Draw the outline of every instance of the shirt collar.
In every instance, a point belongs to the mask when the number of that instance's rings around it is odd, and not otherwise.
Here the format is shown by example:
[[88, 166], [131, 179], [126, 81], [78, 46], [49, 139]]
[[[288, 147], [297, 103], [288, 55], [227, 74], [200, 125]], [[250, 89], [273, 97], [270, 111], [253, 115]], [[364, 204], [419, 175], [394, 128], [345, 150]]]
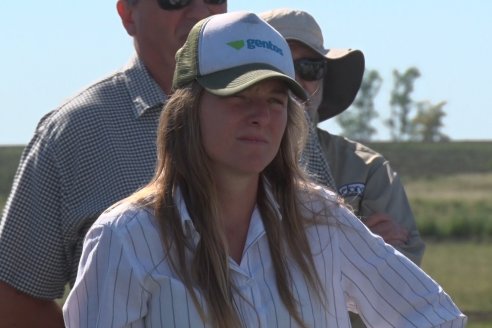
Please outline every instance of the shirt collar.
[[173, 197], [180, 217], [182, 228], [186, 237], [191, 239], [193, 242], [193, 246], [196, 246], [200, 238], [199, 234], [195, 228], [188, 211], [181, 191], [179, 187], [177, 187]]
[[125, 68], [124, 71], [126, 85], [134, 106], [135, 117], [139, 117], [145, 113], [149, 109], [157, 107], [162, 107], [167, 99], [168, 98], [156, 82], [150, 75], [138, 55], [134, 55]]
[[[200, 235], [195, 228], [188, 211], [180, 188], [178, 186], [174, 195], [174, 200], [178, 211], [185, 236], [193, 241], [193, 245], [196, 246], [200, 239]], [[245, 249], [259, 236], [265, 231], [259, 210], [255, 205], [252, 215]], [[266, 196], [273, 206], [276, 212], [277, 217], [281, 220], [282, 218], [279, 205], [274, 197], [271, 189], [271, 185], [265, 177], [263, 180], [264, 181], [263, 185], [265, 189]]]

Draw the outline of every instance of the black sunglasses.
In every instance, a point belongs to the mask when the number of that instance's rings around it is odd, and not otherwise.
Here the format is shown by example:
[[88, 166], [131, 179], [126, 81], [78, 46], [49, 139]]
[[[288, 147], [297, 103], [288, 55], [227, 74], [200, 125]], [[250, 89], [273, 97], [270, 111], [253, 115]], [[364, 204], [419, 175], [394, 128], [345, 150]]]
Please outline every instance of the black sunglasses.
[[294, 60], [294, 67], [297, 75], [302, 79], [306, 81], [313, 81], [322, 79], [326, 75], [327, 71], [327, 63], [325, 59], [314, 59], [302, 58], [300, 59]]
[[[157, 0], [160, 7], [164, 10], [179, 10], [187, 6], [191, 3], [192, 0]], [[227, 0], [203, 0], [205, 4], [216, 5], [220, 5], [224, 4]]]

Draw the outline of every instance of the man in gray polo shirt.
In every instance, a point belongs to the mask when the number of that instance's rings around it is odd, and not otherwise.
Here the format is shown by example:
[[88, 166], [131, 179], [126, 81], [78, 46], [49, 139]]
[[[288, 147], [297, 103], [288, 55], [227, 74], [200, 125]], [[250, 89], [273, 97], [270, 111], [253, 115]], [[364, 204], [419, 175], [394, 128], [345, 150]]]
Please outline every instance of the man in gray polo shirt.
[[136, 54], [124, 68], [94, 84], [43, 117], [39, 123], [32, 139], [23, 153], [9, 198], [0, 221], [0, 327], [64, 327], [61, 310], [54, 300], [63, 296], [66, 284], [74, 281], [85, 232], [102, 211], [116, 201], [128, 195], [147, 182], [152, 177], [156, 159], [155, 148], [156, 130], [161, 109], [171, 88], [175, 53], [184, 42], [191, 27], [202, 18], [227, 11], [227, 0], [172, 1], [168, 0], [118, 0], [116, 8], [126, 31], [134, 40]]

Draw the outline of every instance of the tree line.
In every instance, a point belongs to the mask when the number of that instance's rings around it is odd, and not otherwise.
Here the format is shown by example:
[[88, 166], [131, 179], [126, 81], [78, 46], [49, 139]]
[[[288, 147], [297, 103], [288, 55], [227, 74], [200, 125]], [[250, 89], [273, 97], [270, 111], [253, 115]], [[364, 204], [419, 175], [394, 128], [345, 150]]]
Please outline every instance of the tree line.
[[[389, 129], [391, 141], [412, 141], [435, 142], [450, 141], [449, 137], [442, 132], [443, 124], [442, 120], [446, 114], [443, 109], [447, 101], [442, 101], [434, 104], [429, 101], [416, 101], [412, 97], [415, 82], [421, 75], [419, 70], [414, 66], [402, 73], [397, 70], [393, 70], [393, 87], [389, 98], [390, 112], [389, 117], [383, 119], [383, 123]], [[341, 134], [352, 139], [366, 142], [371, 141], [377, 130], [371, 124], [379, 115], [374, 102], [384, 81], [377, 70], [366, 70], [360, 89], [351, 109], [336, 117], [336, 121], [342, 130]]]

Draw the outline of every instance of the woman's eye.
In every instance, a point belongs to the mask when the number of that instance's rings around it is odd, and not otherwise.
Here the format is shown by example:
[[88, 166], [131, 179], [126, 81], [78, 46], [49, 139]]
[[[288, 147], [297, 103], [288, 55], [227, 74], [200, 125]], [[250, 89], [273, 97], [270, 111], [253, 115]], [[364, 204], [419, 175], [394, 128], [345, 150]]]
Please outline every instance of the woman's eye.
[[247, 100], [247, 97], [243, 96], [245, 95], [240, 94], [236, 94], [229, 97], [229, 98], [235, 101], [239, 101], [243, 102]]
[[277, 105], [279, 106], [286, 107], [287, 105], [287, 99], [285, 99], [278, 97], [273, 97], [269, 99], [269, 103], [273, 105]]
[[224, 97], [225, 100], [232, 106], [241, 106], [245, 103], [246, 99], [247, 98], [240, 94], [236, 94], [232, 95]]

